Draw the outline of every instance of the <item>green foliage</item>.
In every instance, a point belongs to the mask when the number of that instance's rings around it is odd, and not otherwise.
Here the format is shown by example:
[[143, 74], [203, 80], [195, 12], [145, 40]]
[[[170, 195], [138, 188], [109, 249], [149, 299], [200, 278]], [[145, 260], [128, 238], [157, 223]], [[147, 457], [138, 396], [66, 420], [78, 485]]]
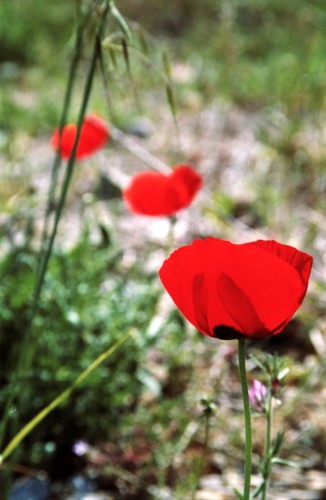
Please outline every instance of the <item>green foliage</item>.
[[[324, 56], [326, 45], [324, 34], [326, 26], [326, 8], [316, 0], [308, 4], [302, 0], [286, 2], [278, 1], [208, 0], [197, 2], [190, 0], [177, 0], [166, 9], [163, 0], [148, 3], [144, 0], [137, 0], [130, 3], [116, 1], [109, 19], [105, 48], [106, 58], [105, 63], [112, 93], [116, 96], [114, 100], [116, 120], [123, 122], [123, 115], [135, 105], [135, 89], [146, 88], [161, 79], [163, 101], [165, 88], [171, 109], [175, 113], [177, 99], [187, 99], [190, 91], [195, 91], [204, 99], [225, 98], [246, 107], [254, 108], [280, 105], [293, 117], [297, 118], [325, 108], [326, 85]], [[56, 74], [60, 79], [60, 70], [65, 71], [71, 47], [70, 39], [75, 25], [75, 5], [61, 0], [52, 5], [34, 0], [26, 0], [23, 5], [24, 15], [20, 14], [21, 3], [4, 0], [0, 6], [0, 61], [14, 63], [14, 73], [10, 70], [10, 82], [30, 92], [36, 92], [33, 106], [27, 109], [10, 96], [10, 88], [2, 96], [0, 128], [31, 128], [26, 116], [32, 117], [32, 132], [46, 126], [46, 117], [54, 121], [56, 99], [44, 85], [44, 75]], [[162, 85], [162, 74], [167, 74], [165, 63], [163, 69], [160, 60], [155, 61], [155, 43], [147, 34], [146, 30], [169, 39], [165, 51], [186, 62], [194, 69], [195, 77], [178, 85], [176, 90], [169, 81]], [[28, 73], [21, 71], [21, 64], [41, 68], [42, 79], [39, 72], [32, 85], [28, 85]], [[0, 64], [0, 79], [5, 82], [9, 68]], [[126, 85], [125, 72], [129, 73], [130, 83]], [[87, 38], [83, 49], [87, 52], [89, 44]], [[173, 74], [173, 64], [168, 72]], [[133, 21], [141, 22], [141, 28]]]
[[0, 6], [0, 61], [12, 61], [27, 64], [33, 64], [42, 62], [46, 63], [48, 58], [53, 59], [53, 54], [61, 48], [67, 43], [67, 37], [71, 35], [74, 19], [74, 15], [73, 4], [64, 0], [59, 0], [51, 4], [51, 8], [46, 2], [41, 2], [38, 0], [26, 0], [22, 1], [16, 0], [2, 0]]
[[[188, 33], [188, 42], [198, 49], [191, 53], [190, 60], [200, 71], [198, 84], [202, 92], [210, 96], [215, 95], [224, 96], [245, 106], [257, 107], [282, 103], [293, 116], [325, 107], [325, 44], [326, 10], [317, 2], [298, 2], [235, 0], [231, 2], [220, 1], [205, 23], [196, 22]], [[209, 41], [203, 36], [209, 32]]]
[[[149, 4], [143, 0], [139, 0], [127, 5], [123, 2], [116, 2], [119, 9], [152, 31], [159, 31], [184, 37], [178, 44], [182, 51], [188, 51], [186, 60], [202, 67], [199, 83], [201, 88], [210, 94], [217, 91], [233, 99], [234, 95], [242, 104], [267, 104], [270, 99], [290, 99], [293, 110], [311, 105], [318, 106], [321, 99], [324, 104], [325, 86], [325, 68], [324, 59], [325, 43], [324, 34], [326, 19], [325, 7], [319, 2], [290, 1], [292, 2], [240, 0], [226, 1], [207, 0], [200, 2], [189, 0], [179, 0], [166, 9], [162, 0]], [[71, 2], [60, 1], [50, 6], [37, 0], [27, 0], [23, 3], [4, 0], [0, 7], [1, 59], [5, 61], [28, 62], [49, 65], [53, 59], [52, 54], [66, 46], [74, 25], [74, 8]], [[122, 31], [130, 37], [130, 28], [115, 6], [113, 11]], [[189, 55], [189, 44], [192, 48]]]
[[[67, 405], [54, 411], [47, 419], [46, 425], [38, 426], [26, 441], [26, 448], [34, 461], [38, 462], [49, 442], [71, 444], [80, 437], [95, 442], [111, 435], [117, 424], [122, 418], [136, 408], [143, 386], [139, 372], [146, 344], [146, 330], [155, 306], [158, 292], [150, 277], [138, 274], [136, 269], [127, 275], [118, 272], [119, 257], [114, 249], [94, 247], [86, 237], [70, 251], [56, 251], [52, 258], [37, 319], [34, 324], [34, 334], [37, 338], [33, 366], [21, 382], [24, 391], [19, 425], [23, 425], [70, 384], [93, 360], [132, 328], [139, 340], [123, 347], [105, 363], [99, 367], [73, 395]], [[1, 263], [1, 278], [0, 290], [1, 304], [0, 327], [1, 334], [0, 345], [3, 385], [9, 376], [23, 335], [28, 316], [28, 303], [34, 283], [36, 256], [32, 250], [23, 249], [9, 254]], [[1, 406], [5, 403], [7, 391], [1, 390]], [[28, 348], [25, 359], [32, 355], [33, 348]]]
[[[55, 99], [55, 95], [51, 92], [41, 93], [37, 98], [34, 93], [36, 79], [38, 83], [42, 73], [35, 71], [35, 77], [29, 81], [25, 80], [23, 88], [15, 94], [12, 91], [13, 82], [11, 80], [3, 83], [0, 96], [0, 129], [13, 134], [20, 130], [36, 136], [40, 134], [40, 131], [52, 131], [57, 124], [57, 119], [58, 107]], [[1, 84], [1, 75], [0, 77], [0, 86]]]

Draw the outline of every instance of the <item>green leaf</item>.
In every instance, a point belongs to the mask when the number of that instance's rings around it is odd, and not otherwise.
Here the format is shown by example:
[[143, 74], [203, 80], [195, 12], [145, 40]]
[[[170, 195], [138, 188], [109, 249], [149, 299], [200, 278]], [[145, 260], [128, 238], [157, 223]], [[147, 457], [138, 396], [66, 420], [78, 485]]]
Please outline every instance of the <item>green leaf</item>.
[[127, 70], [129, 78], [131, 79], [131, 71], [129, 53], [128, 46], [126, 38], [123, 37], [121, 41], [122, 48], [123, 52], [123, 55]]
[[233, 490], [236, 496], [239, 500], [244, 500], [243, 495], [235, 488], [233, 488]]
[[171, 67], [170, 60], [169, 56], [167, 52], [164, 52], [162, 56], [162, 59], [164, 71], [166, 75], [169, 80], [172, 80], [172, 72]]
[[250, 356], [252, 360], [253, 360], [257, 367], [259, 367], [262, 371], [266, 373], [266, 369], [262, 362], [253, 354], [250, 355], [252, 356]]
[[174, 118], [175, 122], [177, 122], [177, 103], [174, 91], [171, 85], [167, 83], [166, 88], [166, 92], [168, 101], [172, 114]]
[[272, 457], [276, 457], [284, 443], [285, 439], [285, 435], [284, 431], [279, 431], [277, 434], [274, 445], [271, 451], [270, 456]]
[[252, 496], [253, 499], [258, 497], [257, 496], [259, 495], [263, 488], [265, 484], [265, 481], [261, 481], [263, 482], [253, 491]]
[[301, 469], [301, 465], [294, 462], [283, 459], [277, 458], [279, 457], [275, 457], [273, 458], [272, 459], [272, 463], [276, 463], [276, 464], [288, 466], [294, 468]]
[[139, 43], [142, 53], [148, 57], [150, 52], [148, 43], [144, 32], [140, 26], [138, 29], [138, 37]]
[[289, 368], [286, 367], [282, 369], [278, 374], [278, 380], [282, 380], [289, 372], [290, 371]]
[[112, 2], [110, 6], [112, 16], [114, 17], [120, 26], [125, 35], [127, 39], [131, 39], [131, 32], [129, 27], [127, 23], [114, 3]]
[[119, 68], [115, 49], [111, 46], [107, 46], [109, 53], [110, 59], [115, 71], [118, 71]]

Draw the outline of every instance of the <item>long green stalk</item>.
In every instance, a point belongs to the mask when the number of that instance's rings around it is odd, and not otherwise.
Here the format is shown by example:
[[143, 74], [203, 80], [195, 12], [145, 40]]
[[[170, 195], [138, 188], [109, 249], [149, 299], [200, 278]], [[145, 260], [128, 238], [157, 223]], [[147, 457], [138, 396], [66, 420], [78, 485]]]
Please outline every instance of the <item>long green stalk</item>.
[[250, 405], [249, 401], [247, 377], [246, 371], [245, 344], [245, 340], [239, 339], [238, 342], [238, 346], [239, 368], [242, 391], [245, 421], [245, 454], [244, 477], [244, 487], [243, 500], [250, 500], [250, 491], [251, 473], [252, 451], [252, 437], [251, 420]]
[[[65, 126], [71, 101], [72, 93], [78, 66], [81, 57], [83, 37], [89, 13], [89, 8], [81, 20], [78, 22], [74, 50], [72, 60], [70, 67], [66, 90], [58, 129], [60, 134]], [[41, 253], [44, 249], [47, 238], [49, 222], [49, 218], [53, 204], [58, 179], [58, 175], [62, 161], [61, 158], [59, 149], [58, 147], [51, 170], [51, 177], [48, 195], [47, 198], [47, 205], [45, 214], [45, 218], [41, 240]]]
[[[32, 301], [30, 319], [25, 331], [17, 364], [13, 377], [10, 384], [11, 388], [10, 394], [7, 400], [1, 424], [0, 435], [0, 448], [3, 443], [8, 422], [10, 410], [17, 394], [17, 389], [23, 370], [26, 369], [26, 353], [30, 342], [32, 329], [32, 324], [35, 317], [48, 265], [52, 251], [59, 223], [62, 213], [74, 168], [77, 147], [80, 135], [81, 129], [89, 99], [95, 72], [97, 56], [97, 43], [95, 38], [92, 56], [86, 82], [78, 120], [76, 137], [73, 149], [68, 161], [58, 204], [51, 234], [41, 259], [35, 288]], [[98, 32], [98, 35], [101, 39], [109, 7], [108, 0], [102, 13], [101, 21]], [[31, 363], [31, 355], [28, 362]]]
[[[39, 276], [39, 282], [37, 287], [38, 295], [39, 297], [40, 292], [39, 288], [41, 288], [44, 280], [44, 277], [51, 254], [59, 223], [65, 203], [68, 190], [74, 169], [77, 147], [79, 141], [81, 130], [90, 96], [92, 86], [95, 72], [97, 57], [97, 43], [95, 38], [92, 56], [86, 82], [82, 101], [77, 122], [77, 133], [72, 151], [67, 163], [66, 170], [55, 216], [52, 232], [50, 236], [48, 246], [43, 259]], [[101, 38], [108, 10], [108, 4], [102, 15], [101, 23], [99, 28], [98, 35]]]
[[132, 332], [129, 332], [106, 351], [103, 353], [80, 374], [70, 386], [41, 411], [27, 424], [14, 437], [8, 444], [0, 456], [0, 465], [11, 454], [25, 437], [43, 420], [56, 408], [61, 404], [69, 397], [76, 387], [80, 385], [89, 375], [93, 371], [121, 346], [125, 343], [132, 334]]
[[[31, 308], [29, 318], [29, 322], [26, 327], [18, 360], [17, 365], [10, 382], [11, 390], [7, 399], [1, 423], [0, 432], [0, 449], [3, 443], [8, 421], [10, 409], [13, 403], [15, 396], [17, 383], [20, 377], [23, 360], [26, 353], [26, 348], [29, 342], [32, 323], [35, 315], [45, 274], [44, 263], [44, 257], [46, 249], [46, 243], [48, 232], [49, 217], [54, 198], [54, 195], [57, 182], [58, 174], [61, 162], [59, 151], [57, 150], [53, 163], [51, 171], [51, 178], [48, 196], [42, 235], [41, 238], [40, 257], [38, 266], [36, 272], [36, 279], [35, 286], [31, 302]], [[77, 30], [74, 53], [70, 68], [66, 91], [59, 125], [60, 132], [65, 124], [71, 99], [73, 86], [74, 81], [81, 48], [83, 29], [80, 28], [84, 25], [80, 24]]]

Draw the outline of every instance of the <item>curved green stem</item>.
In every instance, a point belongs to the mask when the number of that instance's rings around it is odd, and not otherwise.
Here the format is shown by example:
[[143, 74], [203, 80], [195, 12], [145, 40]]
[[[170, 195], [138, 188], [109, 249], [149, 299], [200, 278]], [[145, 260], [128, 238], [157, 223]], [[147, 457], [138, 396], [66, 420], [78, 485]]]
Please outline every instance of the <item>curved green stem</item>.
[[89, 375], [96, 368], [120, 347], [124, 344], [133, 333], [131, 330], [123, 337], [107, 350], [103, 353], [84, 370], [66, 390], [65, 390], [48, 405], [42, 410], [28, 423], [14, 437], [8, 444], [0, 456], [0, 465], [11, 454], [25, 437], [46, 417], [69, 397], [76, 387], [80, 385]]
[[239, 368], [241, 384], [244, 409], [245, 423], [245, 455], [244, 478], [244, 487], [243, 500], [249, 500], [250, 498], [251, 465], [252, 457], [252, 441], [251, 418], [249, 398], [248, 391], [247, 376], [246, 372], [245, 349], [245, 340], [239, 338], [238, 342], [238, 346]]

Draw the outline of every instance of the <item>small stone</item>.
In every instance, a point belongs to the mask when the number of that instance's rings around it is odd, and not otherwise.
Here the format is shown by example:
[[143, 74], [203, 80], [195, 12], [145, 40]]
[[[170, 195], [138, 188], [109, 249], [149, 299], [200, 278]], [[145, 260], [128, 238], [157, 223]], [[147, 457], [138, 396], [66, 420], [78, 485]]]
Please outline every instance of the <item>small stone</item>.
[[9, 500], [47, 500], [50, 494], [50, 488], [49, 484], [46, 479], [32, 478], [22, 479], [18, 480], [14, 483], [12, 491], [10, 495]]

